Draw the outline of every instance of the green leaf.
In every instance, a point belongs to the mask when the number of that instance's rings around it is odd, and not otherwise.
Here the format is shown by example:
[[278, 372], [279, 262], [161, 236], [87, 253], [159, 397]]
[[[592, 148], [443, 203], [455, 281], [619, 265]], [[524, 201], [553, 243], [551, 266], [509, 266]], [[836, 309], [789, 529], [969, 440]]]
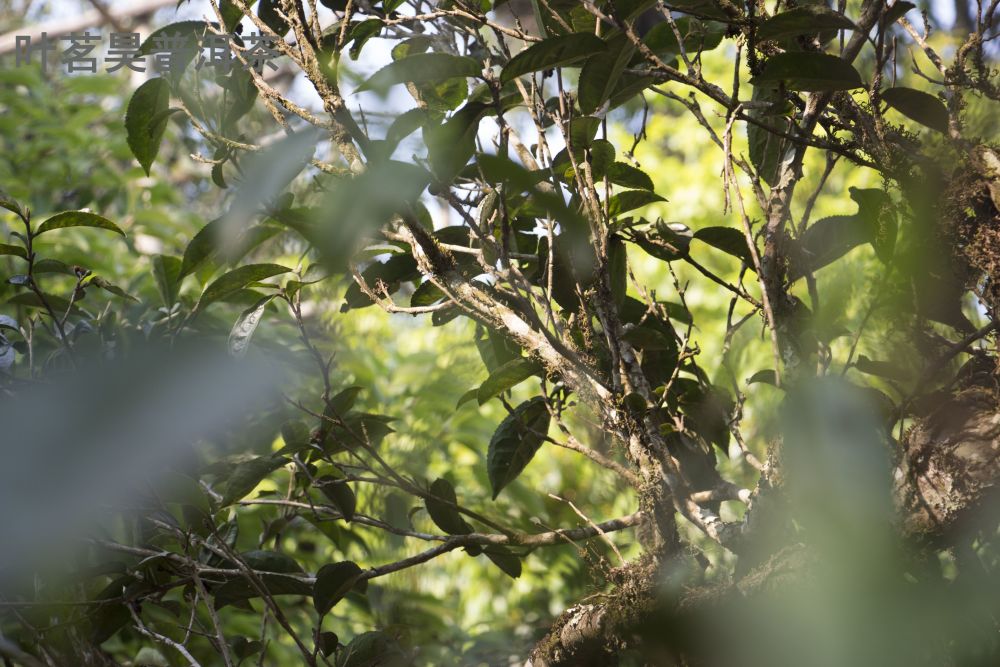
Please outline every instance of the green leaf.
[[159, 77], [147, 81], [136, 90], [129, 102], [125, 118], [128, 146], [148, 176], [152, 165], [157, 155], [163, 135], [166, 129], [168, 117], [168, 105], [171, 91], [169, 82], [165, 78]]
[[801, 35], [807, 35], [832, 30], [855, 29], [854, 23], [843, 15], [823, 5], [806, 5], [782, 12], [764, 21], [758, 29], [757, 34], [758, 39], [765, 40], [773, 40]]
[[630, 190], [613, 195], [609, 201], [609, 217], [616, 217], [626, 212], [658, 202], [667, 202], [665, 198], [655, 193], [648, 190]]
[[776, 184], [781, 164], [788, 154], [791, 147], [790, 141], [776, 133], [790, 134], [792, 130], [792, 121], [786, 112], [791, 110], [778, 84], [762, 84], [754, 86], [752, 97], [753, 102], [764, 102], [769, 104], [765, 108], [754, 107], [748, 111], [750, 119], [756, 122], [747, 122], [746, 127], [750, 160], [764, 181], [771, 186]]
[[536, 397], [518, 405], [501, 423], [493, 435], [489, 444], [487, 456], [487, 471], [493, 492], [491, 497], [495, 500], [500, 492], [504, 488], [519, 475], [531, 460], [541, 445], [548, 430], [550, 419], [550, 414], [543, 397]]
[[10, 255], [17, 256], [23, 259], [27, 260], [27, 253], [25, 249], [19, 246], [7, 244], [0, 244], [0, 255]]
[[718, 226], [703, 228], [694, 233], [693, 238], [697, 239], [744, 261], [748, 267], [753, 267], [753, 260], [743, 232], [733, 228]]
[[224, 222], [224, 218], [219, 218], [208, 223], [192, 237], [185, 250], [181, 269], [178, 278], [178, 282], [193, 271], [215, 251], [217, 240]]
[[0, 191], [0, 207], [14, 213], [23, 219], [25, 217], [24, 212], [19, 203], [10, 197], [2, 191]]
[[289, 31], [290, 27], [287, 21], [277, 11], [280, 6], [279, 0], [260, 0], [258, 7], [258, 17], [277, 35], [282, 37]]
[[893, 257], [898, 229], [898, 224], [896, 211], [888, 194], [879, 188], [870, 188], [866, 189], [852, 187], [848, 189], [851, 197], [859, 206], [857, 216], [862, 223], [877, 257], [885, 264], [889, 263]]
[[429, 281], [425, 281], [417, 287], [411, 296], [410, 303], [411, 307], [421, 307], [433, 305], [445, 297], [445, 293], [436, 285]]
[[882, 20], [888, 25], [894, 23], [904, 16], [909, 11], [917, 7], [914, 3], [903, 0], [897, 0], [885, 13]]
[[104, 229], [117, 233], [123, 237], [127, 235], [113, 222], [99, 215], [84, 211], [66, 211], [55, 215], [48, 219], [34, 231], [36, 236], [52, 230], [73, 227], [88, 227]]
[[881, 97], [888, 105], [908, 118], [937, 131], [947, 134], [949, 125], [949, 115], [946, 107], [938, 97], [921, 91], [910, 88], [899, 87], [886, 90], [881, 93]]
[[849, 90], [864, 86], [859, 73], [850, 64], [836, 56], [821, 53], [803, 52], [787, 52], [771, 56], [765, 64], [762, 72], [752, 79], [751, 83], [784, 81], [787, 88], [791, 90], [813, 92]]
[[252, 264], [235, 269], [224, 274], [210, 284], [203, 292], [196, 307], [198, 311], [202, 310], [213, 302], [234, 294], [251, 283], [291, 271], [289, 268], [275, 264]]
[[318, 614], [325, 615], [357, 584], [363, 574], [363, 570], [355, 563], [349, 560], [325, 565], [317, 572], [316, 579], [312, 592], [314, 606]]
[[501, 75], [501, 84], [506, 84], [518, 77], [533, 72], [568, 65], [606, 49], [606, 43], [591, 33], [575, 33], [567, 35], [548, 38], [532, 45], [512, 58], [503, 69]]
[[339, 645], [339, 638], [337, 634], [331, 631], [325, 631], [320, 633], [317, 643], [320, 649], [321, 654], [325, 657], [331, 655], [336, 650]]
[[[45, 310], [45, 306], [39, 296], [33, 292], [23, 292], [8, 299], [6, 303], [10, 305], [17, 305]], [[47, 293], [43, 293], [44, 299], [55, 311], [60, 316], [70, 308], [70, 302], [63, 297]], [[80, 314], [82, 311], [74, 304], [71, 310], [72, 314]]]
[[182, 265], [182, 260], [174, 256], [156, 255], [151, 260], [153, 274], [158, 291], [165, 306], [170, 307], [175, 303], [178, 297]]
[[457, 505], [457, 499], [454, 488], [447, 480], [440, 478], [432, 483], [429, 490], [431, 494], [426, 498], [425, 505], [428, 513], [433, 521], [441, 530], [450, 535], [458, 535], [469, 534], [473, 532], [472, 528], [453, 505]]
[[340, 653], [340, 658], [337, 662], [337, 667], [401, 667], [412, 664], [412, 660], [406, 655], [395, 640], [385, 632], [377, 631], [369, 631], [354, 637]]
[[457, 410], [463, 405], [467, 402], [477, 399], [479, 390], [478, 386], [468, 390], [461, 396], [456, 404], [455, 409]]
[[418, 53], [393, 62], [380, 69], [371, 77], [357, 88], [356, 92], [374, 89], [384, 89], [400, 83], [438, 83], [449, 78], [466, 77], [479, 77], [483, 69], [480, 62], [472, 58], [444, 53], [432, 52], [430, 53]]
[[332, 475], [326, 475], [316, 480], [316, 485], [321, 491], [333, 504], [338, 509], [345, 520], [349, 522], [353, 520], [356, 511], [357, 501], [356, 495], [346, 481], [338, 478]]
[[588, 58], [581, 70], [578, 87], [578, 102], [584, 114], [592, 113], [608, 100], [618, 83], [620, 75], [634, 54], [635, 46], [628, 40], [626, 35], [622, 33], [610, 42], [605, 50]]
[[237, 465], [226, 479], [222, 494], [221, 506], [227, 506], [243, 498], [255, 488], [264, 477], [285, 464], [285, 458], [264, 456], [248, 460]]
[[[242, 578], [227, 581], [213, 591], [215, 609], [220, 609], [228, 605], [245, 601], [253, 598], [260, 597], [258, 590], [248, 581]], [[259, 577], [269, 595], [288, 595], [307, 596], [311, 594], [312, 588], [308, 583], [296, 577], [279, 574], [264, 574]]]
[[494, 370], [478, 389], [477, 397], [480, 405], [484, 404], [492, 398], [498, 396], [516, 385], [541, 371], [543, 367], [537, 362], [527, 358], [518, 358], [507, 362]]
[[627, 289], [627, 251], [624, 243], [619, 235], [612, 235], [608, 242], [608, 269], [610, 280], [610, 288], [615, 303], [620, 307], [624, 302]]
[[304, 572], [298, 562], [286, 554], [267, 550], [251, 550], [239, 555], [253, 571], [286, 574], [300, 574]]
[[867, 374], [888, 379], [893, 381], [905, 383], [912, 379], [906, 370], [891, 362], [873, 360], [864, 355], [860, 355], [853, 365], [857, 370]]
[[235, 356], [242, 356], [249, 347], [250, 341], [260, 322], [266, 307], [277, 295], [268, 295], [249, 308], [243, 311], [234, 324], [228, 338], [228, 348], [230, 353]]
[[763, 369], [754, 373], [751, 377], [747, 379], [747, 384], [763, 383], [775, 386], [777, 385], [777, 376], [774, 370], [770, 369]]
[[[219, 27], [215, 22], [207, 23], [203, 21], [181, 21], [153, 31], [140, 46], [138, 54], [147, 56], [157, 52], [169, 54], [169, 72], [168, 76], [175, 84], [179, 82], [186, 68], [198, 54], [197, 44], [210, 26]], [[189, 49], [178, 48], [158, 51], [157, 42], [161, 39], [166, 39], [172, 42], [173, 38], [186, 39]]]
[[800, 241], [802, 256], [789, 264], [789, 280], [793, 281], [838, 259], [854, 248], [870, 241], [870, 229], [858, 216], [832, 216], [815, 221], [802, 235]]
[[484, 554], [505, 573], [509, 576], [516, 579], [522, 574], [522, 566], [520, 558], [511, 553], [509, 549], [501, 546], [492, 546], [485, 549]]
[[[721, 24], [709, 21], [704, 21], [694, 18], [679, 18], [675, 23], [683, 41], [684, 51], [690, 57], [700, 52], [714, 49], [720, 44], [725, 32], [725, 27]], [[650, 50], [662, 57], [679, 55], [681, 51], [679, 42], [671, 24], [665, 21], [653, 26], [642, 40]]]
[[622, 162], [615, 162], [608, 166], [606, 173], [607, 178], [614, 184], [629, 188], [652, 191], [654, 190], [654, 185], [650, 177], [643, 171], [629, 164]]
[[116, 285], [98, 276], [93, 276], [90, 280], [88, 284], [96, 286], [116, 296], [130, 300], [135, 302], [139, 302], [139, 300]]
[[666, 223], [658, 219], [652, 228], [646, 232], [639, 230], [634, 231], [636, 244], [652, 256], [665, 261], [673, 261], [687, 255], [693, 235], [690, 229], [682, 223]]

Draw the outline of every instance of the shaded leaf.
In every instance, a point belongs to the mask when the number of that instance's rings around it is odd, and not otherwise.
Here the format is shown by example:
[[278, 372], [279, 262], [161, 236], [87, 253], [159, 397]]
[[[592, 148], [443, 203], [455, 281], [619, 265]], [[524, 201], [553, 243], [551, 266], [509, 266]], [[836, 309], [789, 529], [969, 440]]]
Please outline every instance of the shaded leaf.
[[548, 38], [530, 46], [512, 58], [504, 68], [501, 74], [501, 83], [505, 84], [522, 75], [541, 70], [564, 66], [578, 61], [586, 57], [605, 50], [606, 43], [591, 33], [575, 33], [567, 35]]
[[325, 565], [317, 572], [316, 579], [312, 592], [314, 606], [318, 614], [325, 615], [357, 584], [364, 571], [355, 563], [349, 560]]
[[501, 422], [490, 441], [487, 456], [487, 471], [493, 492], [491, 497], [495, 500], [501, 490], [517, 477], [531, 460], [541, 445], [549, 427], [550, 415], [543, 397], [536, 397], [520, 404]]
[[484, 554], [506, 574], [515, 579], [521, 576], [522, 570], [522, 565], [521, 560], [507, 549], [501, 546], [491, 546], [484, 550]]
[[700, 229], [695, 232], [693, 237], [697, 239], [744, 261], [749, 268], [753, 266], [752, 257], [743, 232], [730, 227], [715, 226]]
[[891, 107], [905, 116], [932, 129], [942, 133], [948, 133], [949, 115], [946, 107], [938, 97], [912, 88], [897, 87], [886, 90], [881, 93], [882, 99]]
[[758, 29], [757, 34], [758, 39], [765, 40], [771, 40], [800, 35], [812, 34], [829, 30], [854, 29], [855, 27], [852, 21], [843, 15], [823, 5], [807, 5], [787, 10], [773, 16], [762, 23]]
[[612, 196], [609, 202], [608, 208], [610, 217], [616, 217], [626, 212], [658, 202], [667, 202], [665, 198], [655, 193], [648, 190], [628, 190]]
[[27, 259], [27, 252], [23, 247], [7, 244], [0, 244], [0, 255], [10, 255], [17, 256], [23, 259]]
[[172, 256], [156, 255], [151, 260], [153, 274], [158, 291], [165, 305], [169, 307], [176, 302], [179, 292], [182, 264], [181, 259]]
[[441, 530], [450, 535], [458, 535], [469, 534], [474, 531], [453, 505], [457, 505], [457, 499], [454, 488], [447, 480], [440, 478], [432, 483], [429, 490], [431, 495], [426, 498], [425, 505], [429, 515], [433, 521]]
[[851, 64], [836, 56], [822, 53], [802, 52], [787, 52], [771, 56], [765, 64], [762, 72], [752, 79], [752, 83], [784, 81], [787, 88], [791, 90], [813, 92], [848, 90], [864, 86], [859, 73]]
[[243, 498], [254, 490], [264, 477], [285, 464], [285, 459], [278, 457], [258, 457], [238, 464], [227, 478], [223, 488], [221, 506], [227, 506]]

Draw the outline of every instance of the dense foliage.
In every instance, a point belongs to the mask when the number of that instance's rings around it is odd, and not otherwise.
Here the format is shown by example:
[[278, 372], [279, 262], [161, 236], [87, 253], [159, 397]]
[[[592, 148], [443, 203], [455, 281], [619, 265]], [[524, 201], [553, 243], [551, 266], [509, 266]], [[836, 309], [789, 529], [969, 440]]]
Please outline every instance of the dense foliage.
[[[979, 5], [963, 34], [932, 33], [929, 17], [908, 1], [734, 3], [729, 0], [464, 2], [212, 0], [213, 20], [175, 22], [147, 37], [139, 52], [152, 57], [159, 36], [228, 39], [237, 62], [230, 70], [178, 56], [121, 100], [114, 76], [44, 78], [33, 68], [0, 71], [3, 298], [0, 343], [4, 469], [0, 474], [0, 530], [5, 536], [0, 653], [10, 665], [450, 664], [968, 665], [996, 663], [998, 419], [995, 351], [1000, 173], [993, 105], [1000, 97], [992, 61], [997, 3]], [[277, 74], [258, 58], [261, 34], [272, 39]]]

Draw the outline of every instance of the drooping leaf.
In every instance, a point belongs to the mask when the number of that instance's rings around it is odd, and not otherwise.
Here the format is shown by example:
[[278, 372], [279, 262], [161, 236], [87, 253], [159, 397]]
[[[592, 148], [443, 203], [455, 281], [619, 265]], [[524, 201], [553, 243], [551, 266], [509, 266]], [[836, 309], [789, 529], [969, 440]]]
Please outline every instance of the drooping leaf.
[[763, 83], [754, 86], [752, 100], [756, 103], [767, 103], [765, 107], [756, 106], [748, 111], [750, 119], [746, 126], [750, 160], [766, 184], [773, 185], [777, 184], [779, 169], [783, 161], [789, 157], [792, 146], [789, 140], [779, 134], [790, 134], [792, 129], [792, 121], [787, 112], [791, 110], [778, 85]]
[[356, 495], [344, 479], [339, 479], [332, 475], [326, 475], [316, 480], [316, 484], [322, 492], [333, 504], [338, 509], [345, 520], [349, 522], [353, 520], [355, 514], [357, 503]]
[[325, 565], [318, 571], [312, 593], [314, 606], [318, 614], [325, 615], [357, 584], [364, 571], [355, 563], [349, 560]]
[[169, 118], [168, 110], [171, 88], [167, 79], [159, 77], [148, 80], [137, 89], [130, 100], [126, 112], [125, 123], [128, 145], [145, 172], [149, 176], [151, 166], [157, 156], [162, 138]]
[[260, 322], [267, 305], [274, 299], [276, 295], [268, 295], [249, 308], [243, 311], [237, 319], [228, 337], [228, 350], [235, 356], [242, 356], [249, 347], [250, 341]]
[[894, 23], [904, 16], [909, 11], [916, 8], [915, 4], [905, 0], [897, 0], [892, 6], [887, 9], [883, 17], [883, 21], [888, 25]]
[[457, 505], [457, 499], [454, 488], [447, 480], [440, 478], [432, 483], [429, 490], [431, 495], [426, 499], [425, 504], [428, 513], [433, 521], [441, 530], [450, 535], [458, 535], [469, 534], [473, 532], [472, 528], [453, 505]]
[[803, 52], [787, 52], [771, 56], [765, 64], [762, 72], [752, 79], [752, 83], [784, 81], [786, 87], [791, 90], [813, 92], [821, 92], [856, 89], [864, 85], [859, 74], [852, 65], [839, 57], [823, 53]]
[[573, 33], [568, 35], [552, 37], [532, 45], [512, 58], [503, 69], [500, 83], [505, 84], [520, 76], [533, 72], [568, 65], [606, 49], [606, 43], [591, 33]]
[[113, 222], [99, 215], [85, 211], [66, 211], [55, 215], [48, 219], [35, 230], [35, 236], [43, 233], [57, 229], [72, 227], [87, 227], [103, 229], [117, 233], [124, 237], [125, 233]]
[[623, 240], [617, 235], [612, 235], [608, 241], [608, 269], [611, 293], [616, 305], [621, 306], [625, 299], [627, 288], [627, 251]]
[[210, 284], [203, 292], [195, 309], [202, 310], [213, 302], [224, 298], [244, 288], [251, 283], [288, 272], [292, 269], [276, 264], [253, 264], [240, 267], [224, 274]]
[[911, 88], [897, 87], [883, 91], [880, 96], [888, 105], [905, 116], [930, 128], [946, 134], [949, 126], [949, 115], [947, 109], [940, 99], [933, 95]]
[[499, 395], [532, 376], [537, 374], [542, 370], [542, 366], [536, 361], [526, 358], [518, 358], [507, 362], [495, 369], [479, 388], [477, 395], [479, 404], [483, 405], [492, 398]]
[[394, 85], [407, 82], [414, 83], [437, 83], [450, 78], [476, 77], [481, 75], [482, 66], [477, 60], [467, 57], [438, 52], [417, 53], [395, 61], [383, 67], [357, 88], [357, 92], [373, 89], [384, 89]]
[[522, 572], [522, 568], [521, 559], [516, 556], [508, 549], [502, 546], [492, 546], [484, 549], [484, 554], [506, 574], [514, 579], [519, 578]]
[[536, 397], [520, 404], [501, 422], [490, 441], [487, 456], [487, 470], [493, 493], [491, 497], [495, 500], [501, 490], [517, 477], [532, 459], [544, 440], [549, 426], [550, 414], [543, 397]]

